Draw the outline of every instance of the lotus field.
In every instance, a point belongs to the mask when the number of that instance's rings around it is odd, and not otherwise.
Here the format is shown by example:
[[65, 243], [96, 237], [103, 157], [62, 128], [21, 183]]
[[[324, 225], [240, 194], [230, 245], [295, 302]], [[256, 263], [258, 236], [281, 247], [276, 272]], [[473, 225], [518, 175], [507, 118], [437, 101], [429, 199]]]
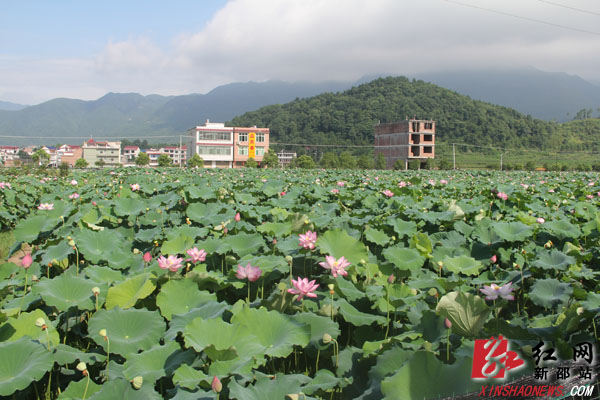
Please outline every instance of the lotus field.
[[527, 362], [515, 377], [533, 371], [532, 348], [541, 340], [554, 347], [560, 360], [572, 359], [571, 344], [598, 339], [600, 228], [600, 175], [588, 173], [555, 174], [442, 171], [202, 170], [172, 170], [126, 169], [98, 172], [75, 172], [68, 177], [49, 178], [40, 175], [0, 176], [0, 224], [15, 237], [9, 257], [0, 264], [0, 395], [12, 398], [107, 399], [423, 399], [478, 390], [483, 383], [471, 380], [474, 340], [503, 335]]

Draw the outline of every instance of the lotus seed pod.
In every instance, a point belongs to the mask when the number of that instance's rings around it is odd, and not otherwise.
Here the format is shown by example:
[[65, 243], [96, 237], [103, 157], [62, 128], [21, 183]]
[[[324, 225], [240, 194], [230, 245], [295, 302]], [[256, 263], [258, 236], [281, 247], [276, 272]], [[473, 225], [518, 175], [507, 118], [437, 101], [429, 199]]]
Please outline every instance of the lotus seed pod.
[[285, 396], [291, 400], [299, 400], [299, 394], [288, 394]]
[[98, 296], [100, 293], [100, 289], [98, 287], [94, 287], [91, 289], [94, 296]]
[[133, 249], [133, 254], [137, 254], [136, 255], [140, 253], [140, 250], [136, 248]]
[[333, 290], [335, 289], [335, 285], [333, 284], [328, 284], [328, 286], [329, 290]]
[[415, 289], [410, 289], [411, 294], [413, 295], [417, 295], [418, 293], [419, 292]]
[[99, 331], [99, 335], [103, 337], [106, 337], [107, 336], [107, 332], [106, 329], [102, 329]]
[[37, 318], [35, 322], [35, 324], [36, 326], [41, 328], [42, 327], [46, 324], [45, 319], [43, 318]]
[[74, 239], [73, 241], [72, 239], [68, 241], [68, 245], [72, 247], [76, 246], [75, 245]]
[[137, 390], [141, 389], [143, 382], [143, 377], [141, 376], [135, 376], [131, 381], [133, 388]]
[[86, 366], [85, 362], [79, 362], [76, 367], [76, 369], [82, 372], [87, 370], [87, 366]]
[[290, 264], [292, 263], [293, 259], [292, 257], [288, 255], [288, 256], [285, 257], [287, 263]]
[[327, 344], [331, 342], [332, 342], [333, 339], [331, 335], [327, 333], [325, 333], [322, 339], [323, 343]]

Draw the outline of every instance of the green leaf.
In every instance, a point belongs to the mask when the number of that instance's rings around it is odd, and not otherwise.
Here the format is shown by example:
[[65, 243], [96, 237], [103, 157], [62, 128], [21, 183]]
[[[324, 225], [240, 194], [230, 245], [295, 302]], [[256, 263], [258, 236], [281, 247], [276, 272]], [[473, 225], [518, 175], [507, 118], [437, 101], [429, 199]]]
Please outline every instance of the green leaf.
[[123, 367], [123, 373], [126, 379], [130, 380], [137, 376], [143, 376], [144, 382], [153, 386], [156, 380], [166, 375], [165, 366], [167, 359], [175, 352], [181, 348], [177, 342], [171, 341], [163, 345], [156, 344], [154, 347], [138, 354], [132, 354], [128, 356]]
[[412, 358], [405, 363], [394, 375], [383, 380], [381, 384], [381, 390], [387, 399], [420, 400], [427, 398], [437, 398], [441, 396], [452, 396], [457, 394], [480, 389], [481, 383], [470, 379], [472, 359], [468, 358], [461, 359], [451, 365], [445, 364], [438, 360], [432, 352], [417, 351]]
[[587, 295], [586, 300], [581, 302], [581, 304], [585, 309], [590, 310], [596, 310], [600, 308], [600, 294], [595, 293], [591, 292], [588, 292]]
[[520, 222], [497, 222], [492, 224], [492, 228], [497, 234], [501, 238], [507, 241], [513, 242], [516, 241], [523, 241], [528, 238], [532, 235], [533, 229], [526, 225]]
[[358, 265], [363, 260], [368, 260], [368, 255], [366, 247], [360, 241], [347, 234], [345, 230], [330, 230], [319, 236], [316, 244], [322, 254], [330, 255], [338, 259], [344, 256], [352, 265]]
[[261, 248], [265, 245], [264, 241], [261, 235], [257, 234], [251, 234], [242, 233], [235, 235], [229, 235], [224, 239], [222, 241], [230, 245], [233, 252], [242, 257], [246, 256], [246, 255], [259, 253]]
[[121, 234], [114, 230], [105, 230], [96, 232], [87, 230], [82, 230], [76, 233], [75, 240], [76, 244], [81, 254], [83, 254], [88, 261], [96, 264], [103, 260], [107, 260], [107, 257], [116, 250], [121, 249], [125, 240]]
[[561, 282], [555, 279], [538, 279], [532, 286], [529, 296], [533, 303], [543, 307], [550, 308], [568, 301], [573, 289], [570, 284]]
[[555, 249], [550, 252], [542, 252], [537, 260], [532, 263], [532, 267], [533, 266], [548, 270], [559, 270], [563, 271], [567, 269], [570, 265], [576, 264], [576, 259], [563, 253]]
[[114, 211], [117, 216], [128, 216], [132, 215], [134, 216], [139, 214], [146, 209], [146, 204], [142, 201], [138, 199], [132, 198], [123, 198], [121, 197], [114, 200]]
[[465, 275], [474, 276], [478, 275], [483, 265], [482, 263], [474, 259], [474, 258], [462, 255], [457, 257], [445, 257], [443, 261], [443, 266], [449, 271], [456, 273], [461, 273]]
[[292, 233], [293, 223], [288, 221], [289, 222], [268, 222], [257, 227], [256, 229], [258, 232], [270, 234], [274, 236], [279, 238], [288, 236]]
[[90, 379], [88, 384], [88, 379], [84, 377], [78, 381], [72, 381], [64, 391], [58, 396], [58, 400], [79, 400], [83, 398], [85, 392], [86, 399], [88, 399], [102, 388], [102, 386], [95, 383]]
[[163, 316], [170, 321], [173, 314], [184, 314], [207, 303], [216, 302], [217, 297], [214, 293], [210, 293], [206, 291], [200, 291], [196, 283], [189, 279], [182, 279], [178, 280], [172, 280], [163, 285], [160, 292], [156, 298], [156, 304], [160, 309]]
[[436, 308], [436, 312], [440, 315], [449, 319], [452, 324], [452, 332], [467, 337], [476, 337], [483, 327], [491, 311], [485, 302], [481, 297], [467, 293], [453, 291], [443, 296], [440, 300]]
[[319, 343], [322, 339], [325, 333], [329, 334], [333, 339], [337, 339], [340, 333], [340, 330], [337, 323], [333, 321], [328, 317], [321, 316], [313, 313], [304, 312], [292, 315], [294, 320], [300, 323], [310, 326], [310, 341], [314, 343]]
[[231, 397], [240, 400], [279, 400], [286, 399], [286, 394], [297, 394], [301, 392], [301, 385], [312, 381], [308, 376], [296, 374], [292, 375], [276, 374], [274, 378], [258, 372], [256, 372], [256, 383], [246, 386], [242, 386], [236, 380], [231, 380], [228, 386]]
[[340, 313], [345, 320], [350, 323], [356, 326], [370, 325], [375, 322], [380, 325], [384, 325], [386, 321], [385, 317], [368, 313], [365, 313], [358, 310], [344, 299], [338, 299], [335, 303], [340, 309]]
[[385, 249], [382, 253], [387, 260], [392, 263], [400, 270], [416, 271], [422, 268], [426, 258], [419, 253], [420, 252], [413, 248], [405, 248], [401, 246], [393, 246]]
[[430, 239], [426, 233], [421, 233], [417, 233], [411, 238], [410, 245], [411, 248], [415, 248], [423, 257], [431, 258], [431, 254], [433, 249], [433, 246]]
[[0, 343], [0, 385], [0, 396], [8, 396], [29, 386], [32, 381], [38, 381], [52, 368], [54, 361], [51, 353], [42, 345], [37, 343], [26, 337], [24, 337], [16, 341], [4, 342]]
[[166, 255], [173, 255], [184, 254], [186, 250], [192, 248], [194, 244], [194, 240], [192, 237], [185, 235], [180, 235], [173, 239], [163, 242], [161, 249], [161, 254]]
[[543, 228], [550, 231], [556, 235], [559, 239], [572, 238], [578, 238], [582, 235], [581, 231], [577, 226], [572, 224], [566, 220], [561, 219], [559, 220], [554, 220], [547, 222], [543, 225]]
[[177, 385], [184, 388], [190, 389], [194, 389], [200, 386], [200, 382], [204, 381], [208, 383], [211, 381], [208, 376], [201, 371], [197, 370], [186, 364], [182, 364], [174, 373], [173, 378], [173, 384]]
[[154, 280], [155, 280], [154, 276], [149, 273], [144, 273], [128, 279], [121, 283], [109, 288], [106, 300], [106, 308], [109, 310], [117, 306], [124, 309], [129, 308], [134, 306], [138, 300], [142, 299], [150, 295], [156, 287]]
[[70, 307], [75, 307], [80, 310], [91, 310], [95, 308], [94, 295], [93, 297], [92, 288], [98, 285], [92, 281], [70, 274], [63, 274], [52, 279], [42, 278], [38, 284], [34, 286], [34, 293], [39, 293], [47, 305], [55, 307], [60, 311], [67, 311]]
[[369, 228], [365, 230], [365, 237], [368, 241], [376, 244], [381, 246], [385, 246], [386, 244], [390, 242], [391, 238], [383, 232], [383, 231], [371, 228]]
[[32, 242], [37, 238], [39, 234], [53, 229], [57, 225], [59, 221], [48, 217], [47, 215], [36, 215], [20, 221], [16, 226], [14, 230], [14, 237], [16, 242], [24, 242], [28, 243]]
[[[50, 340], [50, 346], [54, 347], [58, 345], [60, 341], [59, 335], [56, 329], [51, 323], [49, 318], [40, 308], [28, 313], [24, 311], [16, 317], [9, 317], [0, 327], [0, 341], [16, 341], [25, 336], [37, 341], [47, 347], [48, 336]], [[47, 324], [48, 334], [35, 324], [38, 318], [43, 318]]]
[[103, 329], [107, 329], [107, 335], [110, 341], [110, 349], [111, 353], [117, 353], [126, 356], [130, 354], [136, 353], [140, 350], [148, 350], [161, 339], [165, 331], [165, 323], [163, 319], [157, 311], [153, 311], [133, 309], [123, 310], [119, 308], [114, 308], [110, 310], [100, 310], [92, 316], [88, 323], [88, 336], [106, 351], [108, 342], [101, 337], [98, 332]]
[[89, 400], [112, 400], [116, 399], [123, 400], [160, 400], [163, 398], [154, 389], [153, 385], [144, 382], [139, 390], [133, 388], [131, 383], [121, 378], [116, 378], [104, 383], [99, 391], [89, 398]]
[[401, 219], [395, 219], [388, 223], [394, 228], [392, 229], [398, 234], [398, 238], [401, 238], [405, 236], [411, 237], [417, 233], [417, 227], [415, 221], [405, 221]]
[[220, 318], [223, 313], [228, 307], [225, 303], [209, 302], [198, 308], [194, 309], [187, 313], [176, 315], [172, 315], [172, 319], [169, 325], [169, 329], [165, 335], [165, 340], [174, 340], [179, 332], [183, 332], [188, 323], [189, 323], [194, 319], [199, 317], [203, 319], [207, 319]]

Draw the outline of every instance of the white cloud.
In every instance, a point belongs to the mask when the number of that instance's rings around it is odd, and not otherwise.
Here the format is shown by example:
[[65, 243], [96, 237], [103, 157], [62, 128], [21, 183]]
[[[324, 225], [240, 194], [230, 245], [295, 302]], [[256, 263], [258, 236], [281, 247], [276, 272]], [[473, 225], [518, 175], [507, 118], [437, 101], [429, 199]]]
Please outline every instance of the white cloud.
[[[122, 42], [108, 42], [102, 51], [92, 59], [50, 60], [0, 60], [3, 81], [0, 85], [0, 99], [10, 100], [10, 93], [30, 93], [18, 101], [27, 102], [26, 97], [41, 99], [62, 96], [84, 98], [98, 97], [109, 91], [172, 94], [205, 92], [220, 84], [236, 81], [279, 79], [292, 81], [350, 80], [376, 73], [406, 74], [453, 69], [534, 67], [548, 71], [562, 71], [600, 82], [600, 53], [591, 50], [600, 48], [600, 36], [547, 25], [441, 0], [230, 0], [201, 31], [174, 37], [170, 48], [160, 48], [143, 37], [134, 37]], [[523, 17], [591, 31], [599, 31], [597, 16], [566, 9], [535, 0], [459, 0], [465, 3]], [[571, 0], [569, 6], [599, 11], [594, 0]]]

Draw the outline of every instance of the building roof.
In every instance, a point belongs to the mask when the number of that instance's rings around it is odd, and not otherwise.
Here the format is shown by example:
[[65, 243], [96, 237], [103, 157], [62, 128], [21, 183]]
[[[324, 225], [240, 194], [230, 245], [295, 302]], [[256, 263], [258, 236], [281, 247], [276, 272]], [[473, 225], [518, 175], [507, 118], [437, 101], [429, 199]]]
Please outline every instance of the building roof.
[[124, 149], [127, 150], [135, 150], [139, 149], [139, 146], [125, 146]]

